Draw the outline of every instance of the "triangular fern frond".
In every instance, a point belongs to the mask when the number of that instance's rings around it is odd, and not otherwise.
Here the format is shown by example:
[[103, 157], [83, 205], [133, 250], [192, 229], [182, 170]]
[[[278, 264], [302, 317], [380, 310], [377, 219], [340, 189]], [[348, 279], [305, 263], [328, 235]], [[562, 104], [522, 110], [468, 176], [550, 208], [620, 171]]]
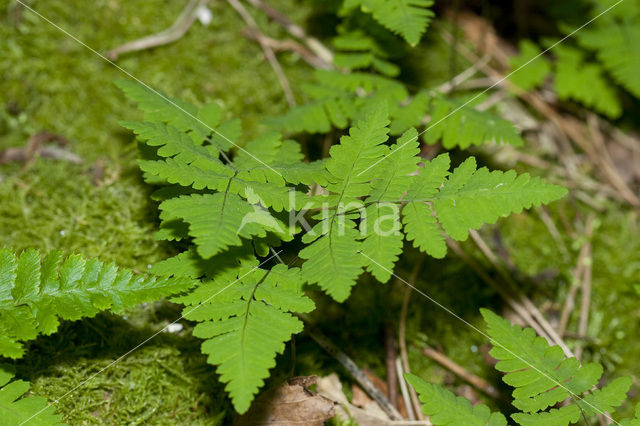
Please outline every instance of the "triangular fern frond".
[[507, 426], [506, 418], [500, 413], [492, 413], [487, 406], [483, 404], [479, 404], [472, 406], [471, 402], [465, 398], [456, 396], [452, 392], [437, 385], [426, 382], [414, 375], [406, 373], [404, 377], [416, 391], [422, 404], [423, 413], [429, 416], [431, 423], [435, 425], [448, 425], [455, 426], [459, 425], [480, 426]]
[[25, 251], [18, 257], [11, 251], [5, 248], [0, 250], [0, 328], [3, 332], [0, 341], [0, 355], [13, 358], [22, 357], [24, 350], [19, 342], [33, 339], [40, 334], [51, 334], [57, 330], [60, 319], [71, 320], [94, 316], [101, 311], [108, 310], [119, 314], [125, 309], [146, 301], [155, 300], [182, 292], [196, 284], [193, 280], [181, 278], [177, 279], [159, 278], [133, 274], [130, 270], [118, 269], [113, 263], [106, 265], [96, 259], [86, 261], [82, 256], [73, 255], [63, 260], [62, 252], [57, 251], [51, 252], [42, 261], [39, 251], [31, 249]]
[[25, 424], [37, 426], [62, 426], [62, 416], [55, 414], [55, 407], [51, 406], [47, 407], [48, 404], [46, 398], [35, 396], [24, 396], [29, 391], [30, 383], [20, 380], [11, 380], [14, 376], [7, 366], [0, 365], [0, 418], [3, 425], [14, 426]]
[[[561, 348], [557, 346], [551, 346], [531, 329], [523, 329], [487, 310], [483, 309], [482, 314], [488, 326], [488, 333], [494, 346], [490, 354], [499, 361], [495, 369], [505, 372], [504, 381], [515, 388], [513, 392], [514, 401], [513, 405], [524, 412], [512, 417], [521, 424], [549, 424], [551, 418], [553, 424], [564, 425], [577, 421], [581, 415], [589, 416], [609, 412], [622, 403], [631, 384], [631, 379], [627, 377], [617, 378], [602, 388], [592, 391], [602, 375], [603, 370], [601, 365], [594, 363], [581, 365], [576, 358], [566, 358]], [[544, 411], [567, 398], [574, 399], [574, 404], [556, 410]]]

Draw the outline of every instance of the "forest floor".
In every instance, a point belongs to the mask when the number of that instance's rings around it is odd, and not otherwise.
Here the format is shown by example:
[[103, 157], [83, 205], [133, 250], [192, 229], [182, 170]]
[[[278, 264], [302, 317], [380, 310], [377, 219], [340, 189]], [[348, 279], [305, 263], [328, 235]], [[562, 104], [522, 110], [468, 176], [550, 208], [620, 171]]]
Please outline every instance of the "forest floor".
[[[44, 251], [60, 248], [142, 271], [175, 252], [170, 245], [154, 240], [158, 208], [149, 198], [150, 188], [142, 182], [136, 163], [137, 147], [132, 135], [117, 123], [141, 117], [113, 83], [127, 76], [29, 11], [0, 0], [0, 60], [0, 149], [23, 147], [33, 134], [47, 130], [70, 141], [66, 148], [83, 159], [79, 164], [40, 157], [27, 166], [11, 162], [0, 166], [0, 244], [19, 251], [32, 246]], [[584, 358], [602, 362], [610, 376], [637, 374], [640, 345], [629, 345], [629, 338], [640, 336], [638, 273], [640, 269], [640, 233], [638, 215], [614, 202], [605, 203], [596, 211], [592, 238], [586, 238], [584, 225], [594, 209], [567, 199], [554, 204], [548, 211], [550, 221], [580, 224], [573, 237], [564, 232], [555, 238], [537, 211], [514, 216], [480, 233], [486, 240], [497, 241], [513, 272], [522, 278], [523, 290], [543, 307], [563, 306], [581, 248], [589, 241], [593, 295], [587, 339], [566, 339], [572, 347], [584, 346]], [[59, 410], [69, 424], [216, 424], [228, 419], [232, 411], [212, 366], [208, 365], [186, 323], [184, 331], [162, 334], [59, 402]], [[197, 105], [217, 100], [229, 117], [240, 117], [244, 123], [245, 142], [267, 128], [260, 121], [286, 110], [287, 105], [278, 81], [257, 43], [243, 36], [244, 23], [225, 2], [211, 2], [212, 22], [207, 26], [197, 23], [178, 41], [169, 45], [121, 56], [117, 64], [147, 84]], [[32, 393], [55, 400], [180, 315], [178, 307], [159, 302], [131, 312], [123, 318], [107, 315], [63, 325], [59, 333], [30, 343], [28, 355], [19, 364], [18, 375], [32, 382]], [[97, 0], [93, 2], [50, 0], [29, 2], [39, 12], [99, 52], [168, 27], [187, 2]], [[413, 294], [406, 321], [409, 360], [413, 373], [435, 382], [451, 384], [460, 391], [496, 406], [496, 402], [474, 392], [465, 383], [422, 353], [426, 344], [439, 350], [464, 367], [496, 385], [505, 396], [508, 392], [486, 360], [487, 341], [420, 296]], [[385, 356], [381, 324], [388, 320], [396, 327], [405, 288], [398, 283], [373, 288], [363, 282], [344, 306], [320, 300], [323, 331], [360, 365], [385, 378]], [[501, 309], [500, 297], [460, 258], [452, 255], [445, 261], [425, 259], [415, 285], [428, 289], [430, 295], [473, 324], [481, 325], [477, 305]], [[448, 78], [451, 51], [441, 40], [416, 51], [412, 71], [422, 85], [437, 85]], [[296, 338], [295, 375], [339, 373], [346, 384], [350, 376], [328, 355], [323, 354], [312, 340], [303, 335]], [[300, 97], [298, 85], [311, 79], [311, 68], [293, 52], [278, 55], [296, 96]], [[297, 2], [281, 0], [270, 2], [295, 22], [306, 24], [313, 10]], [[462, 248], [495, 278], [498, 274], [471, 241]], [[261, 14], [255, 14], [262, 31], [275, 37], [285, 37], [283, 30]], [[293, 356], [289, 347], [271, 381], [276, 382], [289, 374]], [[399, 275], [409, 277], [414, 264], [399, 265]], [[638, 397], [632, 394], [627, 410]]]

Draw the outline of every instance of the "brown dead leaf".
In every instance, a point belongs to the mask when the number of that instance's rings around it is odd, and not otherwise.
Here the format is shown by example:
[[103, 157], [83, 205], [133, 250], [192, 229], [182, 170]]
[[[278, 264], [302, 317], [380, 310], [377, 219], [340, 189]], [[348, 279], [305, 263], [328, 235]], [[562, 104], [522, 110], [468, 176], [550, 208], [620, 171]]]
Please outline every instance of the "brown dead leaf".
[[248, 413], [236, 418], [234, 423], [240, 426], [247, 425], [276, 425], [280, 426], [287, 425], [323, 425], [325, 421], [335, 416], [334, 402], [307, 389], [318, 381], [316, 376], [292, 378], [280, 386], [264, 393], [256, 399]]

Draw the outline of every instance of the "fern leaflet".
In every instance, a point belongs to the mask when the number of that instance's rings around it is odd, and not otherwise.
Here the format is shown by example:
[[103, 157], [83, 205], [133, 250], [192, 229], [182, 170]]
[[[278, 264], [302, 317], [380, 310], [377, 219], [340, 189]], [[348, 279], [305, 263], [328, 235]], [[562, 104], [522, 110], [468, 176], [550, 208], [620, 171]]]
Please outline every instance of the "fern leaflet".
[[[502, 380], [515, 388], [513, 392], [513, 405], [524, 412], [511, 416], [519, 423], [525, 425], [535, 425], [548, 424], [552, 418], [554, 424], [567, 424], [579, 421], [582, 412], [587, 416], [611, 411], [622, 403], [631, 384], [631, 378], [623, 377], [614, 380], [602, 388], [591, 391], [598, 382], [603, 372], [602, 365], [595, 363], [581, 365], [576, 358], [565, 358], [562, 349], [557, 346], [550, 346], [543, 338], [539, 337], [530, 329], [523, 329], [487, 310], [482, 309], [482, 314], [488, 326], [488, 333], [494, 346], [490, 354], [499, 361], [495, 369], [507, 373]], [[572, 404], [557, 409], [545, 410], [564, 400], [576, 396], [581, 397]]]
[[29, 391], [30, 383], [20, 380], [15, 380], [11, 381], [14, 375], [4, 366], [0, 365], [0, 417], [4, 425], [20, 425], [28, 421], [28, 425], [43, 426], [65, 425], [61, 422], [62, 416], [55, 414], [55, 406], [47, 407], [47, 401], [44, 397], [30, 396], [22, 397]]
[[405, 378], [417, 392], [420, 400], [423, 404], [423, 413], [429, 416], [431, 423], [438, 426], [443, 425], [498, 426], [507, 426], [506, 418], [500, 413], [492, 413], [486, 405], [480, 404], [473, 406], [470, 401], [465, 398], [456, 396], [452, 392], [437, 385], [426, 382], [414, 375], [410, 374], [404, 374]]
[[117, 313], [143, 302], [182, 292], [192, 287], [196, 282], [188, 279], [164, 279], [133, 274], [130, 270], [118, 269], [113, 263], [106, 265], [96, 259], [86, 261], [82, 256], [72, 255], [64, 260], [61, 251], [52, 251], [42, 261], [39, 251], [31, 249], [24, 251], [19, 257], [6, 248], [0, 250], [0, 337], [0, 355], [17, 359], [25, 353], [20, 341], [32, 340], [40, 334], [51, 334], [57, 330], [60, 320], [77, 320], [84, 317], [91, 317], [102, 311], [108, 310]]
[[433, 4], [433, 0], [345, 0], [344, 4], [344, 8], [348, 10], [359, 6], [363, 12], [371, 13], [374, 18], [384, 26], [391, 31], [402, 36], [409, 44], [413, 46], [417, 45], [434, 15], [430, 8]]

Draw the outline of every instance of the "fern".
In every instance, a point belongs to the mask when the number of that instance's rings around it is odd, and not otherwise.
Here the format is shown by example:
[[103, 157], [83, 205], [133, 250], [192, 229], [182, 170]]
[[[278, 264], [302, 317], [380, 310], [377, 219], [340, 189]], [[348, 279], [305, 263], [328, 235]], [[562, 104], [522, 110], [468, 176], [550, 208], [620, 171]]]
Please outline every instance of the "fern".
[[376, 20], [392, 32], [400, 35], [412, 46], [417, 45], [434, 15], [430, 8], [433, 4], [433, 0], [345, 0], [343, 8], [347, 10], [360, 7], [363, 12], [371, 13], [375, 20]]
[[[359, 276], [368, 270], [380, 283], [388, 281], [402, 248], [404, 236], [426, 252], [441, 258], [446, 252], [443, 230], [455, 239], [466, 239], [468, 231], [529, 206], [549, 202], [564, 195], [565, 189], [513, 172], [490, 172], [484, 168], [477, 170], [472, 157], [451, 173], [448, 155], [443, 155], [419, 168], [418, 132], [412, 127], [389, 145], [391, 127], [386, 103], [352, 103], [349, 118], [357, 123], [331, 150], [328, 160], [305, 164], [298, 144], [271, 132], [245, 143], [242, 151], [218, 145], [211, 135], [203, 137], [192, 129], [180, 130], [171, 125], [165, 115], [152, 122], [124, 124], [134, 130], [145, 147], [140, 165], [148, 181], [162, 187], [154, 195], [160, 202], [161, 238], [183, 240], [188, 250], [153, 267], [154, 274], [202, 279], [204, 284], [187, 295], [174, 300], [187, 305], [184, 316], [200, 323], [193, 333], [205, 340], [202, 349], [217, 368], [237, 411], [245, 412], [285, 344], [303, 325], [291, 314], [311, 311], [314, 305], [302, 292], [303, 283], [316, 284], [338, 302], [347, 299]], [[268, 256], [269, 249], [300, 234], [303, 247], [298, 256], [304, 261], [299, 269], [284, 267], [258, 268], [260, 257]], [[391, 97], [407, 96], [403, 88], [385, 79], [357, 73], [334, 79], [334, 74], [320, 73], [338, 92], [359, 87], [366, 91], [388, 87], [398, 91]], [[291, 222], [291, 216], [304, 217], [316, 223], [309, 229]], [[308, 195], [302, 188], [314, 185], [316, 196]]]
[[[640, 98], [640, 82], [637, 77], [640, 73], [640, 53], [637, 47], [640, 42], [640, 29], [636, 23], [640, 15], [640, 5], [636, 2], [622, 2], [601, 17], [592, 25], [577, 32], [575, 36], [581, 46], [596, 52], [598, 59], [618, 83], [636, 97]], [[597, 6], [592, 13], [594, 17], [607, 7], [612, 6], [614, 2], [594, 2]], [[566, 28], [567, 33], [570, 28]]]
[[[499, 360], [495, 368], [506, 373], [503, 380], [515, 388], [513, 392], [513, 405], [521, 411], [510, 416], [519, 424], [524, 426], [567, 425], [578, 422], [583, 417], [591, 417], [597, 414], [610, 413], [623, 402], [631, 385], [631, 378], [625, 377], [616, 379], [600, 389], [595, 388], [603, 372], [602, 366], [596, 363], [582, 365], [574, 358], [565, 358], [562, 349], [557, 346], [551, 346], [531, 329], [523, 329], [483, 308], [481, 312], [487, 324], [489, 337], [494, 346], [489, 353]], [[434, 425], [506, 425], [507, 421], [501, 413], [490, 413], [489, 408], [481, 404], [472, 407], [470, 402], [437, 385], [428, 383], [410, 374], [405, 374], [406, 379], [418, 393], [423, 406], [423, 412], [429, 416]], [[640, 424], [640, 404], [636, 410], [636, 419], [623, 420], [621, 424], [628, 425]], [[552, 408], [564, 400], [570, 403], [559, 408]]]
[[471, 402], [465, 398], [456, 396], [450, 391], [439, 386], [424, 381], [415, 375], [405, 373], [404, 377], [417, 392], [420, 400], [423, 404], [423, 413], [429, 416], [431, 423], [437, 426], [442, 425], [496, 426], [507, 426], [506, 418], [500, 413], [491, 413], [488, 407], [483, 404], [472, 406]]
[[61, 421], [62, 416], [55, 414], [55, 407], [47, 407], [47, 402], [45, 398], [34, 396], [24, 396], [29, 390], [29, 383], [21, 380], [17, 380], [11, 381], [14, 375], [7, 367], [0, 365], [0, 417], [4, 425], [21, 425], [28, 421], [28, 425], [43, 426], [64, 425]]
[[[592, 390], [602, 376], [603, 370], [601, 365], [594, 363], [582, 365], [574, 358], [565, 358], [562, 350], [557, 346], [550, 346], [543, 338], [539, 337], [530, 329], [524, 329], [505, 320], [488, 310], [482, 310], [482, 314], [488, 326], [488, 332], [494, 347], [489, 353], [499, 361], [495, 368], [506, 373], [504, 381], [515, 388], [513, 405], [524, 412], [511, 416], [519, 423], [525, 425], [548, 424], [552, 418], [554, 423], [565, 424], [577, 422], [582, 414], [588, 416], [611, 411], [622, 403], [631, 384], [631, 379], [627, 377], [617, 378], [601, 389]], [[581, 397], [572, 404], [556, 409], [546, 410], [558, 403], [576, 396]]]
[[[225, 253], [229, 267], [213, 275], [213, 279], [207, 282], [188, 295], [173, 300], [187, 305], [184, 311], [185, 318], [199, 322], [194, 331], [195, 336], [205, 339], [201, 350], [208, 355], [209, 362], [218, 366], [218, 372], [230, 395], [237, 411], [243, 413], [248, 409], [252, 399], [275, 364], [275, 355], [284, 351], [284, 344], [296, 333], [302, 331], [303, 323], [289, 312], [309, 312], [315, 308], [313, 302], [303, 294], [299, 269], [278, 265], [269, 270], [258, 269], [258, 261], [250, 257], [228, 258]], [[175, 274], [174, 264], [185, 265], [187, 256], [191, 256], [191, 261], [203, 262], [191, 252], [178, 258], [156, 265], [156, 272], [168, 268]], [[180, 273], [197, 277], [202, 273], [192, 270]], [[220, 259], [212, 259], [208, 264], [213, 267], [220, 265]]]
[[338, 36], [333, 39], [333, 44], [337, 50], [334, 55], [334, 64], [338, 67], [350, 71], [370, 68], [387, 77], [396, 77], [400, 72], [400, 68], [396, 65], [388, 60], [388, 55], [378, 44], [374, 38], [362, 32], [363, 31], [344, 31]]
[[[425, 118], [430, 115], [423, 137], [425, 142], [432, 144], [441, 140], [445, 148], [459, 147], [464, 148], [493, 141], [516, 146], [522, 146], [524, 142], [513, 124], [487, 111], [481, 111], [474, 109], [486, 98], [475, 95], [457, 99], [448, 99], [423, 90], [410, 97], [407, 90], [397, 81], [381, 76], [357, 72], [349, 74], [320, 70], [315, 73], [316, 84], [303, 85], [302, 89], [312, 99], [306, 104], [294, 107], [281, 116], [273, 117], [266, 123], [290, 133], [327, 133], [332, 127], [343, 129], [364, 118], [365, 112], [374, 109], [381, 104], [385, 104], [388, 110], [391, 123], [389, 132], [393, 135], [399, 135], [413, 127], [421, 127], [425, 122]], [[476, 98], [473, 102], [466, 104], [467, 99]], [[446, 120], [446, 125], [441, 122]]]
[[560, 99], [573, 99], [594, 110], [613, 118], [619, 117], [622, 112], [622, 108], [613, 88], [604, 77], [603, 71], [599, 65], [584, 62], [582, 53], [578, 50], [563, 46], [556, 46], [555, 51], [557, 58], [555, 82], [556, 91]]
[[512, 69], [513, 74], [510, 75], [509, 80], [522, 90], [529, 90], [539, 86], [551, 71], [551, 66], [549, 60], [543, 56], [538, 56], [541, 52], [538, 46], [534, 43], [528, 40], [524, 40], [519, 43], [519, 54], [509, 58], [509, 63]]
[[[524, 142], [512, 123], [487, 112], [474, 109], [475, 105], [481, 103], [484, 98], [480, 96], [471, 98], [473, 103], [465, 99], [455, 100], [450, 100], [438, 97], [433, 100], [433, 108], [430, 122], [424, 135], [425, 142], [434, 143], [441, 139], [444, 148], [450, 149], [456, 146], [466, 148], [472, 145], [479, 145], [488, 141], [510, 144], [516, 146], [523, 146]], [[446, 119], [446, 125], [441, 124]]]
[[96, 259], [87, 261], [80, 255], [70, 256], [64, 260], [61, 251], [50, 252], [41, 262], [41, 255], [36, 249], [25, 250], [19, 257], [6, 248], [0, 250], [0, 341], [0, 355], [17, 359], [25, 353], [20, 342], [34, 339], [40, 334], [52, 334], [57, 330], [60, 320], [75, 320], [85, 317], [91, 317], [104, 310], [120, 313], [125, 309], [146, 301], [155, 300], [187, 290], [195, 284], [191, 279], [160, 279], [133, 274], [130, 270], [119, 269], [113, 264], [105, 265]]

